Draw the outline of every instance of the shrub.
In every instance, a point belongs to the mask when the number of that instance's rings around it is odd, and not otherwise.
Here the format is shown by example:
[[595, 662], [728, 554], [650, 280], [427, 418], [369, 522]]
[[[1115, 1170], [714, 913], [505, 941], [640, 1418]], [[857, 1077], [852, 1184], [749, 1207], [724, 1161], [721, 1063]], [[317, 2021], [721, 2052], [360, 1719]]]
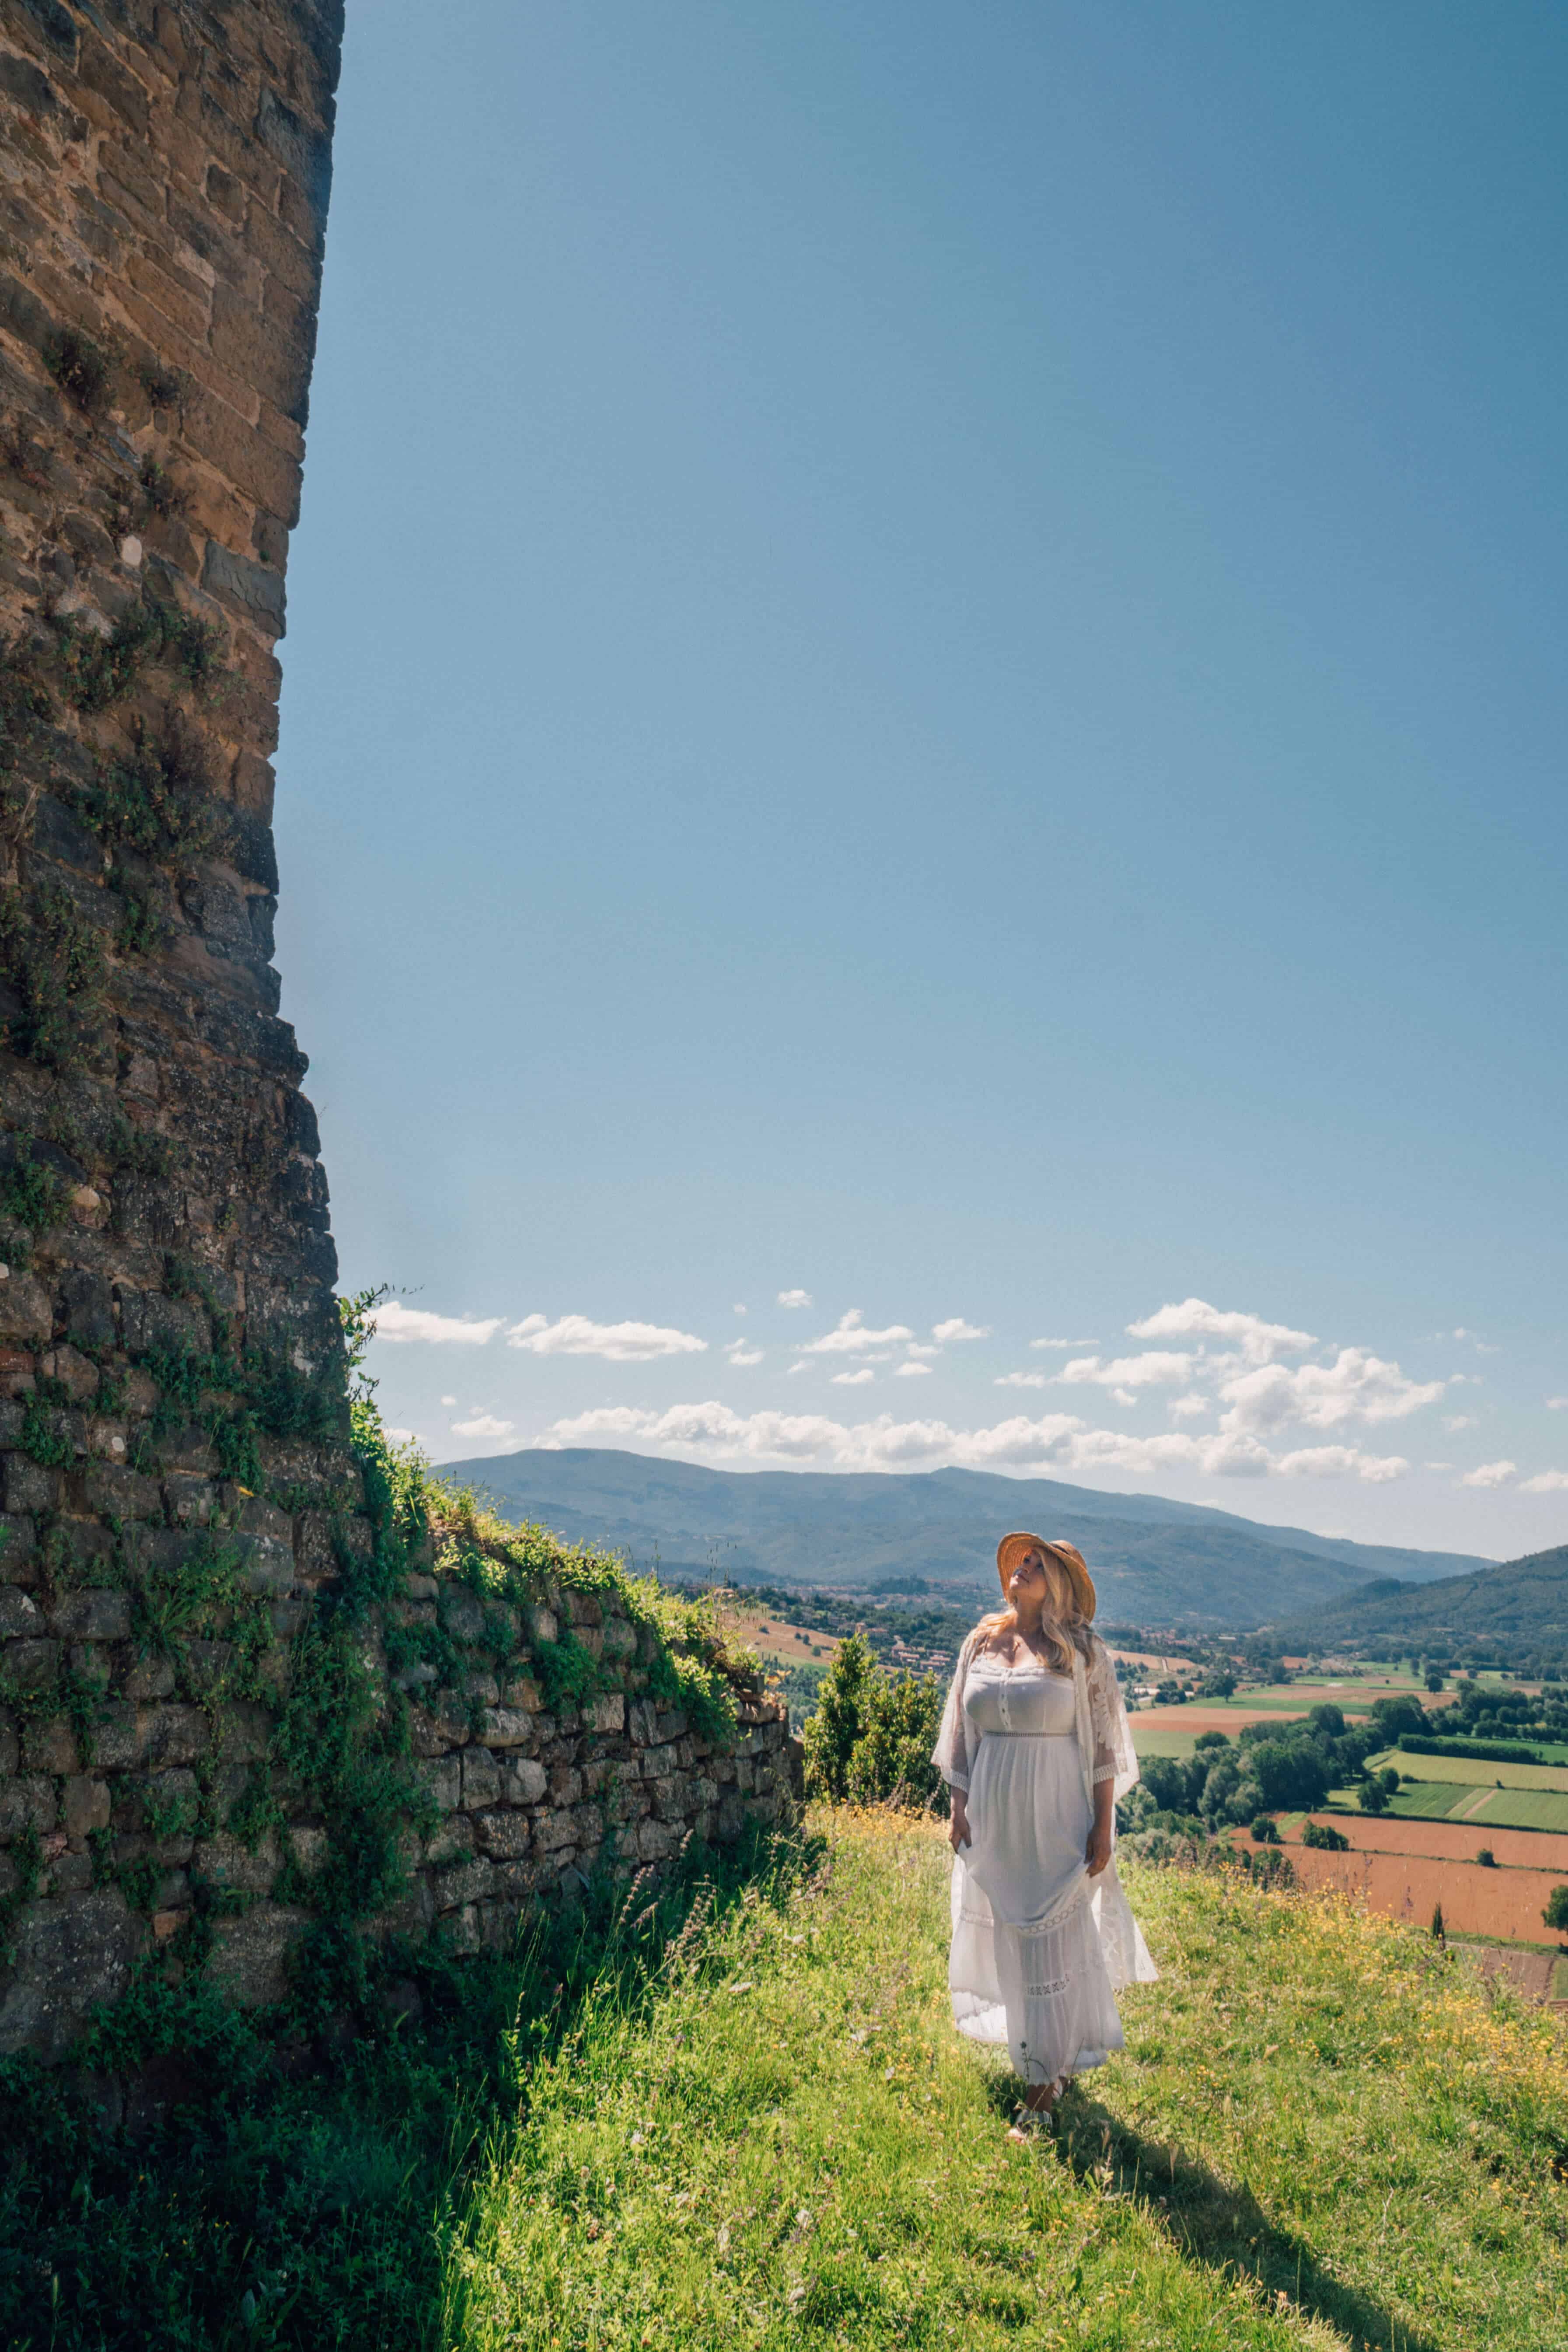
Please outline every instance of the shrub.
[[899, 1799], [913, 1808], [934, 1802], [935, 1810], [945, 1810], [945, 1788], [931, 1759], [942, 1716], [942, 1693], [934, 1676], [886, 1675], [862, 1635], [856, 1633], [845, 1638], [821, 1684], [816, 1712], [806, 1721], [803, 1736], [806, 1793], [837, 1801], [869, 1803]]
[[1350, 1850], [1350, 1840], [1331, 1825], [1308, 1821], [1303, 1827], [1301, 1840], [1303, 1845], [1316, 1850], [1343, 1852]]
[[1568, 1885], [1559, 1885], [1552, 1890], [1542, 1916], [1545, 1924], [1551, 1928], [1560, 1931], [1568, 1930]]
[[1479, 1850], [1476, 1859], [1480, 1866], [1490, 1868], [1498, 1867], [1493, 1851], [1489, 1847], [1484, 1847]]
[[1281, 1843], [1277, 1822], [1272, 1816], [1265, 1814], [1255, 1818], [1250, 1826], [1250, 1833], [1255, 1841], [1260, 1843], [1278, 1845]]

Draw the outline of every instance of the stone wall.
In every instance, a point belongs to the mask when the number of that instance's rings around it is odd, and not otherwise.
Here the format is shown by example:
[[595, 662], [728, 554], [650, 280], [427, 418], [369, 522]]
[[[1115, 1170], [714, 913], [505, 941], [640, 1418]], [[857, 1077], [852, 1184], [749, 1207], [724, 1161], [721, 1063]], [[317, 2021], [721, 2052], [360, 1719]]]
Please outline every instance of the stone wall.
[[[117, 1992], [139, 1953], [187, 1950], [199, 1895], [216, 1893], [213, 1963], [249, 1999], [268, 1996], [335, 1819], [278, 1761], [300, 1643], [324, 1635], [337, 1589], [380, 1557], [350, 1435], [325, 1180], [299, 1052], [270, 961], [278, 881], [270, 829], [287, 544], [297, 517], [328, 194], [341, 0], [0, 0], [0, 2047], [58, 2051], [93, 2000]], [[530, 1704], [522, 1673], [516, 1697], [458, 1688], [412, 1725], [445, 1823], [433, 1846], [412, 1841], [406, 1923], [447, 1917], [461, 1942], [485, 1942], [533, 1889], [588, 1863], [613, 1822], [636, 1854], [662, 1855], [686, 1823], [731, 1829], [760, 1745], [765, 1796], [783, 1734], [764, 1706], [734, 1756], [716, 1759], [629, 1688], [598, 1693], [589, 1720]], [[399, 1612], [437, 1610], [435, 1590], [389, 1598], [354, 1622], [372, 1674]]]

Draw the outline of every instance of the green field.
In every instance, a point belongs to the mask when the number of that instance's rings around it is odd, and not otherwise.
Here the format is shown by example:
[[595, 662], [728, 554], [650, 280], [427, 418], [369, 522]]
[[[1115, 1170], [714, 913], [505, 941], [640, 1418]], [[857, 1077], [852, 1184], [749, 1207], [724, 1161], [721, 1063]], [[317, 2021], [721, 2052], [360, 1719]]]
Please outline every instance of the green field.
[[[1437, 1819], [1446, 1818], [1458, 1805], [1474, 1797], [1474, 1786], [1449, 1782], [1424, 1781], [1409, 1787], [1402, 1787], [1389, 1806], [1389, 1813], [1396, 1817]], [[1352, 1801], [1352, 1792], [1343, 1792], [1346, 1802]]]
[[1141, 1758], [1158, 1756], [1186, 1759], [1193, 1754], [1197, 1732], [1155, 1727], [1142, 1727], [1135, 1714], [1129, 1718], [1136, 1754]]
[[1568, 1767], [1558, 1765], [1532, 1766], [1451, 1756], [1423, 1756], [1392, 1748], [1368, 1760], [1378, 1768], [1391, 1764], [1405, 1778], [1419, 1782], [1436, 1782], [1474, 1787], [1500, 1783], [1504, 1788], [1568, 1790]]
[[1540, 1790], [1504, 1790], [1489, 1796], [1477, 1811], [1466, 1816], [1468, 1822], [1479, 1825], [1508, 1827], [1568, 1833], [1568, 1792]]

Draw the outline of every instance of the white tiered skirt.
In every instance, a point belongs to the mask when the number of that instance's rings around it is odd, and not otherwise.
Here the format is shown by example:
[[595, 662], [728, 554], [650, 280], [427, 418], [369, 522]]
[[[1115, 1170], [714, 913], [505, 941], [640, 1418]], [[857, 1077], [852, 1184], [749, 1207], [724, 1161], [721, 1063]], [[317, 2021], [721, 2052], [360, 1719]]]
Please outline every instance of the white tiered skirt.
[[955, 2024], [969, 2039], [1007, 2046], [1014, 2069], [1029, 2084], [1060, 2084], [1126, 2046], [1114, 1990], [1131, 1981], [1152, 1981], [1157, 1974], [1112, 1865], [1097, 1878], [1088, 1876], [1085, 1852], [1093, 1818], [1074, 1738], [988, 1734], [980, 1742], [967, 1805], [972, 1843], [955, 1856], [952, 1877], [950, 1990]]

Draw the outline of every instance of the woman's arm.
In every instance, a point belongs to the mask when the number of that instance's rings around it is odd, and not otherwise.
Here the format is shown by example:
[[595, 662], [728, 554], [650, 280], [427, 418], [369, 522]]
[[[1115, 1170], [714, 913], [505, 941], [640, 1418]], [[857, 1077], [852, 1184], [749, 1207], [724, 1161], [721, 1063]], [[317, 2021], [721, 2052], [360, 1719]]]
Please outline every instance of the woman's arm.
[[1111, 1859], [1114, 1798], [1114, 1783], [1110, 1778], [1095, 1783], [1094, 1791], [1094, 1820], [1086, 1845], [1086, 1861], [1090, 1877], [1101, 1874]]

